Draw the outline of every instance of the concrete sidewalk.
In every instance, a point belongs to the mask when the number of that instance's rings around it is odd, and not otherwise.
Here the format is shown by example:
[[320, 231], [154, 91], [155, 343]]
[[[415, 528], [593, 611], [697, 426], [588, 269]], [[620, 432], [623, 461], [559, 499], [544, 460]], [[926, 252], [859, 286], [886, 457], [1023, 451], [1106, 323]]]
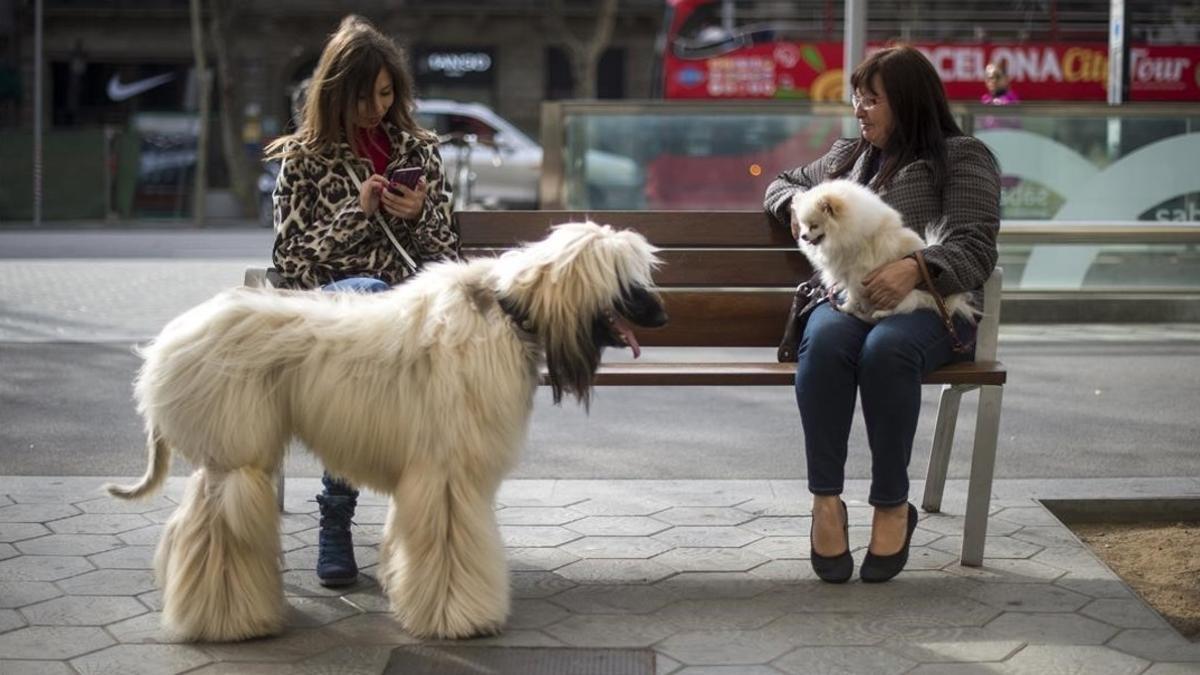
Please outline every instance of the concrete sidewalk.
[[[739, 673], [993, 673], [1168, 674], [1200, 673], [1200, 643], [1185, 641], [1035, 500], [1039, 498], [1200, 497], [1200, 478], [996, 481], [983, 568], [959, 566], [965, 482], [948, 482], [943, 514], [922, 514], [907, 571], [886, 585], [828, 585], [814, 578], [808, 562], [808, 497], [802, 481], [746, 480], [515, 480], [504, 484], [497, 508], [508, 550], [515, 604], [507, 629], [500, 637], [453, 643], [479, 646], [653, 648], [659, 674]], [[278, 637], [233, 644], [178, 644], [159, 628], [160, 597], [150, 571], [154, 545], [182, 490], [183, 479], [171, 478], [163, 495], [144, 503], [121, 503], [101, 495], [99, 478], [0, 477], [0, 673], [383, 673], [396, 648], [415, 643], [393, 622], [372, 572], [386, 507], [379, 496], [365, 495], [355, 519], [359, 562], [365, 568], [359, 584], [338, 594], [315, 583], [317, 479], [289, 479], [282, 537], [285, 587], [292, 613], [287, 631]], [[863, 501], [865, 481], [850, 481], [847, 491], [856, 564], [861, 562], [869, 534], [870, 509]]]

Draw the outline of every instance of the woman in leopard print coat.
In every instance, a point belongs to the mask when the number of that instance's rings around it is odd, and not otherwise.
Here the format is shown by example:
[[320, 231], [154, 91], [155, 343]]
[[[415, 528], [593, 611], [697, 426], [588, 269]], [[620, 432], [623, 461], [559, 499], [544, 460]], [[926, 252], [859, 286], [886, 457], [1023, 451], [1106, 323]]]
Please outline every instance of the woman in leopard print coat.
[[[423, 262], [459, 259], [459, 237], [451, 217], [451, 200], [434, 134], [419, 127], [413, 117], [413, 87], [399, 47], [360, 17], [348, 17], [328, 43], [309, 86], [297, 132], [268, 146], [268, 156], [283, 160], [273, 197], [276, 238], [273, 253], [274, 265], [288, 288], [317, 288], [349, 278], [368, 277], [394, 286], [413, 274]], [[385, 176], [402, 167], [422, 167], [424, 176], [415, 189], [390, 185]]]
[[[413, 85], [400, 48], [365, 20], [351, 14], [328, 40], [307, 89], [302, 93], [297, 131], [270, 144], [267, 157], [283, 160], [273, 197], [276, 238], [273, 250], [274, 264], [287, 288], [369, 292], [384, 291], [415, 273], [424, 262], [459, 259], [459, 237], [451, 217], [451, 203], [434, 134], [419, 127], [413, 117]], [[323, 586], [342, 586], [356, 582], [357, 570], [350, 530], [358, 493], [352, 486], [326, 473], [323, 478], [324, 491], [316, 497], [321, 512], [317, 574]], [[420, 166], [423, 174], [413, 189], [386, 179], [394, 169]]]

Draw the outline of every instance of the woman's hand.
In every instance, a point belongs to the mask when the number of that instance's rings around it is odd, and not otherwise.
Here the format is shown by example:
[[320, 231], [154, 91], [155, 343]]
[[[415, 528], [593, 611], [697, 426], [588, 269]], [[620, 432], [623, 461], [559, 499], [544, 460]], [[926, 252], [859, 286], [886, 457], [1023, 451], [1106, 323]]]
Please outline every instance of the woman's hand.
[[385, 192], [388, 185], [388, 180], [384, 177], [378, 174], [374, 174], [361, 184], [359, 196], [360, 207], [368, 217], [372, 217], [378, 209], [380, 204], [380, 195]]
[[866, 275], [863, 280], [865, 295], [872, 305], [879, 309], [886, 310], [892, 309], [916, 287], [920, 280], [920, 273], [916, 260], [909, 258], [902, 259], [885, 264]]
[[419, 218], [423, 210], [427, 189], [425, 179], [422, 177], [415, 188], [411, 189], [403, 185], [396, 185], [393, 190], [385, 190], [382, 194], [382, 206], [387, 213], [400, 218], [414, 220]]

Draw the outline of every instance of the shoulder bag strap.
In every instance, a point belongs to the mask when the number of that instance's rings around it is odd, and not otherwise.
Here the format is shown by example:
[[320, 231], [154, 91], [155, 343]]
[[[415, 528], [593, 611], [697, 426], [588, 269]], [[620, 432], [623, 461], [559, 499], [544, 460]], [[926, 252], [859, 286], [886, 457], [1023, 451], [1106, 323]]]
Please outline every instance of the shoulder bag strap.
[[[381, 226], [387, 237], [401, 257], [411, 270], [415, 272], [419, 269], [419, 265], [415, 262], [409, 254], [398, 241], [391, 229], [383, 219], [377, 210], [375, 216], [375, 222]], [[351, 178], [358, 192], [361, 193], [362, 183], [351, 165], [348, 161], [343, 160], [344, 167]]]
[[952, 319], [941, 295], [936, 289], [934, 285], [922, 252], [918, 249], [913, 256], [917, 263], [923, 281], [927, 291], [932, 295], [936, 303], [940, 317], [951, 338], [953, 352], [962, 353], [969, 351], [969, 347], [961, 342], [954, 327]]

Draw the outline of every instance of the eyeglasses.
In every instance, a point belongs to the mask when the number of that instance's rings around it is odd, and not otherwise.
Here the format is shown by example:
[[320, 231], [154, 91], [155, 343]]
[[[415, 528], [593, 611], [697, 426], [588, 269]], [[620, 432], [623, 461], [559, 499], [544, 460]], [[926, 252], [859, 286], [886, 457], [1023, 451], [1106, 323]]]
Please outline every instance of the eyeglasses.
[[853, 93], [851, 98], [852, 108], [860, 108], [865, 111], [869, 111], [876, 107], [879, 103], [879, 98], [872, 96], [864, 97], [857, 93]]

